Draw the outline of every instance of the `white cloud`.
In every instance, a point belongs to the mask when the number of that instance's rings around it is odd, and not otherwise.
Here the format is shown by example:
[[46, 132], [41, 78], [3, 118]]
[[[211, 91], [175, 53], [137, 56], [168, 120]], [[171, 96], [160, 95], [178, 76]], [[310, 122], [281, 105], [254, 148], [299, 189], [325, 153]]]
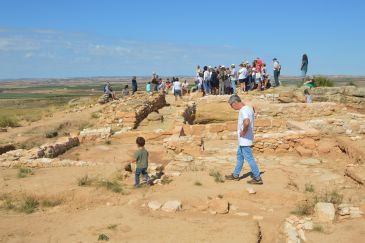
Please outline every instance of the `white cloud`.
[[[154, 42], [146, 42], [133, 40], [106, 38], [79, 33], [68, 33], [55, 30], [7, 30], [0, 33], [0, 64], [5, 63], [9, 58], [9, 54], [15, 65], [11, 66], [13, 70], [0, 65], [0, 73], [12, 73], [17, 74], [22, 72], [21, 68], [28, 69], [35, 66], [39, 72], [49, 73], [55, 70], [67, 76], [69, 75], [76, 76], [79, 70], [91, 70], [101, 75], [114, 75], [119, 73], [121, 75], [128, 75], [129, 73], [144, 74], [150, 73], [152, 69], [164, 74], [186, 74], [193, 73], [194, 66], [199, 63], [203, 65], [208, 64], [212, 65], [225, 64], [241, 61], [242, 54], [249, 55], [249, 51], [230, 46], [203, 46], [187, 44], [164, 43]], [[32, 76], [43, 76], [42, 73], [29, 75]], [[21, 59], [23, 62], [21, 66]], [[91, 73], [88, 75], [95, 75]]]

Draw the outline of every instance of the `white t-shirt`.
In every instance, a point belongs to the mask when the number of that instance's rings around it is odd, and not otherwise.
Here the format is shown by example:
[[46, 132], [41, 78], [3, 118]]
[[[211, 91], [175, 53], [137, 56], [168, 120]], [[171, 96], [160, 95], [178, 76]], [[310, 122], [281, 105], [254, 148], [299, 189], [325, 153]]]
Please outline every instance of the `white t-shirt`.
[[209, 71], [205, 70], [207, 71], [204, 71], [204, 78], [203, 76], [204, 81], [207, 81], [209, 78]]
[[236, 80], [237, 78], [237, 72], [235, 68], [232, 68], [231, 70], [231, 74], [230, 77], [231, 75], [231, 80]]
[[175, 81], [173, 84], [173, 88], [175, 92], [176, 91], [181, 90], [181, 83], [179, 81]]
[[240, 68], [238, 72], [239, 74], [239, 79], [243, 79], [247, 78], [247, 72], [248, 74], [247, 68], [243, 67], [241, 68]]
[[[254, 134], [253, 136], [254, 122], [254, 112], [252, 108], [252, 107], [246, 105], [240, 109], [238, 119], [237, 130], [238, 136], [238, 140], [239, 146], [250, 146], [253, 144]], [[240, 136], [240, 132], [243, 128], [244, 127], [243, 123], [245, 119], [249, 119], [250, 121], [249, 127], [246, 134], [242, 137]]]

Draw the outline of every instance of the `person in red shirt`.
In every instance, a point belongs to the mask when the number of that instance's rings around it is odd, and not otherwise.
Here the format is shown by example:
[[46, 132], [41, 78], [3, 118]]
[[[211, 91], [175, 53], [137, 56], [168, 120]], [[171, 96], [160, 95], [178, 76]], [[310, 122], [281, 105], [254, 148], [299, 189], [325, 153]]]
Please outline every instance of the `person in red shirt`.
[[261, 59], [258, 57], [256, 63], [256, 67], [255, 67], [257, 72], [261, 73], [261, 68], [263, 63]]

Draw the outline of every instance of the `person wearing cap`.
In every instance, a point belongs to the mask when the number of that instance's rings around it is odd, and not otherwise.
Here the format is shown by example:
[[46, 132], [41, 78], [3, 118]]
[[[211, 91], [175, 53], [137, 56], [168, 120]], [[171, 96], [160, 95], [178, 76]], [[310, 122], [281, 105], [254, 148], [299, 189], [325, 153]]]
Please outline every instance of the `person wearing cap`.
[[233, 90], [233, 94], [236, 94], [236, 90], [237, 76], [237, 70], [235, 68], [235, 64], [233, 64], [232, 63], [231, 68], [230, 72], [231, 70], [230, 76], [231, 82], [231, 86]]
[[281, 68], [281, 66], [278, 60], [276, 59], [278, 58], [274, 58], [273, 61], [273, 67], [274, 81], [274, 85], [272, 86], [277, 87], [281, 84], [280, 83], [279, 79]]

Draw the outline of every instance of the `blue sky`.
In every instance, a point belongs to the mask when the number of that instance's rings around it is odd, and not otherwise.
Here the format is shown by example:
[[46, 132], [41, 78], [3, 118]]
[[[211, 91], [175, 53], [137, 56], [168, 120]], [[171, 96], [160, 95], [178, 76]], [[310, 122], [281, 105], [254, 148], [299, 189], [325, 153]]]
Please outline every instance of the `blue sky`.
[[307, 53], [309, 57], [309, 74], [326, 74], [365, 75], [365, 66], [363, 58], [365, 54], [365, 36], [363, 14], [365, 7], [365, 1], [358, 0], [338, 1], [312, 1], [279, 0], [243, 1], [189, 1], [147, 1], [87, 0], [39, 1], [2, 0], [0, 11], [0, 78], [49, 77], [149, 75], [154, 71], [164, 75], [193, 75], [196, 64], [209, 65], [229, 64], [260, 57], [271, 67], [271, 58], [276, 57], [282, 62], [282, 75], [298, 75], [302, 54]]

